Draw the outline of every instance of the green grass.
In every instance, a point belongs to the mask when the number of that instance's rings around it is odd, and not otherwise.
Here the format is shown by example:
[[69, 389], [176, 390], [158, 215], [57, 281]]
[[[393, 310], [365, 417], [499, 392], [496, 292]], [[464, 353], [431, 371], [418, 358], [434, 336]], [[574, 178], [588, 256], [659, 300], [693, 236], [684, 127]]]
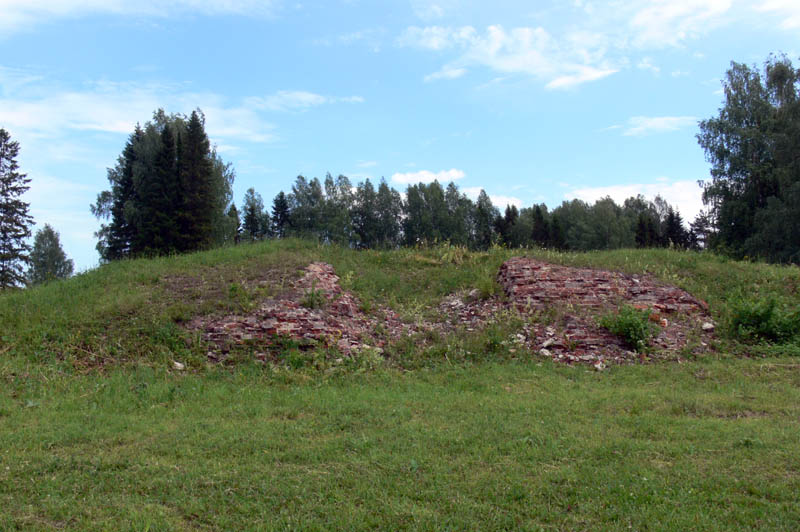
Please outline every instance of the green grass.
[[[533, 250], [468, 253], [453, 247], [362, 252], [288, 239], [169, 258], [116, 262], [66, 281], [0, 295], [0, 530], [214, 530], [329, 529], [508, 530], [791, 530], [800, 522], [800, 363], [797, 337], [744, 343], [725, 325], [741, 319], [742, 301], [773, 301], [784, 317], [800, 305], [798, 268], [730, 261], [714, 255], [664, 250], [624, 250], [578, 254]], [[245, 312], [286, 289], [304, 266], [315, 260], [330, 262], [367, 311], [386, 304], [408, 319], [433, 315], [441, 298], [456, 291], [477, 289], [480, 298], [500, 294], [494, 275], [504, 260], [520, 253], [562, 264], [645, 273], [686, 289], [708, 302], [721, 334], [717, 348], [688, 362], [615, 367], [600, 373], [585, 367], [557, 366], [516, 348], [509, 340], [521, 324], [519, 316], [503, 315], [482, 331], [410, 338], [387, 350], [388, 360], [371, 351], [339, 362], [335, 353], [281, 344], [276, 363], [260, 365], [242, 351], [232, 367], [207, 363], [204, 343], [183, 326], [195, 316]], [[185, 372], [171, 370], [173, 359], [187, 364]]]
[[3, 372], [4, 385], [0, 398], [0, 529], [141, 530], [401, 529], [502, 530], [791, 530], [800, 522], [800, 461], [800, 375], [797, 364], [740, 359], [688, 364], [633, 366], [602, 373], [538, 362], [493, 364], [406, 373], [387, 371], [299, 383], [288, 374], [246, 366], [231, 372], [216, 370], [200, 375], [177, 376], [146, 368], [111, 371], [108, 375], [67, 376], [30, 366], [27, 375]]
[[[63, 282], [58, 282], [0, 296], [0, 352], [13, 353], [29, 360], [90, 368], [130, 363], [168, 364], [175, 356], [186, 360], [196, 368], [202, 367], [205, 351], [195, 338], [188, 337], [181, 325], [196, 315], [246, 311], [260, 299], [281, 291], [313, 259], [331, 263], [343, 280], [343, 286], [356, 292], [367, 312], [378, 305], [388, 305], [408, 318], [429, 313], [442, 297], [456, 291], [477, 288], [484, 297], [501, 292], [494, 279], [501, 263], [513, 255], [528, 255], [560, 264], [615, 269], [633, 273], [645, 273], [683, 288], [708, 302], [713, 315], [723, 327], [730, 316], [730, 301], [774, 299], [781, 308], [797, 308], [800, 303], [800, 268], [740, 262], [709, 254], [663, 250], [622, 250], [586, 253], [568, 253], [539, 250], [514, 250], [494, 249], [485, 253], [467, 253], [452, 247], [360, 252], [335, 246], [324, 246], [296, 240], [245, 245], [168, 258], [131, 260], [113, 263]], [[775, 346], [726, 344], [725, 351], [764, 354], [797, 354], [800, 350], [794, 341]]]

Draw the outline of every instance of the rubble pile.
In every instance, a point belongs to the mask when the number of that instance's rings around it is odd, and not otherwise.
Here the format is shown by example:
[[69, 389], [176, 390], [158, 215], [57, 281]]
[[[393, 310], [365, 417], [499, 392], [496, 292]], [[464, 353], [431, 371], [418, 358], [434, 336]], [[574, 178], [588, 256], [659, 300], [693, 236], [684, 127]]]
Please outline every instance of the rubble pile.
[[[205, 340], [217, 348], [209, 353], [211, 360], [221, 360], [233, 345], [250, 343], [265, 348], [280, 337], [293, 339], [302, 345], [332, 347], [346, 355], [363, 348], [382, 349], [406, 336], [429, 331], [444, 333], [482, 331], [490, 322], [507, 319], [509, 313], [522, 317], [522, 327], [511, 340], [515, 352], [536, 353], [560, 362], [590, 364], [597, 368], [640, 360], [640, 356], [618, 337], [597, 325], [599, 316], [614, 311], [623, 303], [648, 310], [658, 332], [653, 341], [653, 353], [666, 357], [687, 350], [704, 350], [714, 328], [706, 304], [681, 289], [659, 283], [647, 277], [597, 270], [565, 267], [527, 258], [512, 258], [501, 266], [497, 279], [507, 297], [482, 297], [476, 289], [446, 296], [433, 313], [407, 324], [391, 309], [380, 307], [368, 313], [362, 311], [357, 297], [342, 288], [332, 266], [321, 262], [311, 263], [285, 293], [261, 303], [247, 314], [196, 318], [188, 326], [201, 331]], [[257, 358], [266, 358], [268, 353], [254, 353]]]
[[[345, 354], [368, 347], [382, 348], [388, 339], [398, 337], [407, 332], [408, 327], [390, 309], [382, 309], [381, 316], [367, 315], [359, 310], [359, 301], [352, 293], [342, 290], [339, 284], [339, 278], [329, 264], [314, 262], [307, 267], [302, 278], [295, 283], [291, 290], [277, 298], [266, 301], [248, 315], [233, 315], [220, 318], [199, 318], [189, 325], [193, 328], [202, 330], [204, 339], [217, 347], [223, 354], [233, 345], [256, 340], [269, 343], [275, 337], [284, 337], [299, 341], [311, 341], [336, 348]], [[372, 334], [378, 325], [387, 333], [388, 338], [372, 338]], [[209, 357], [213, 359], [218, 358], [218, 353], [210, 352]]]
[[636, 308], [651, 310], [650, 319], [658, 325], [658, 332], [652, 344], [660, 353], [668, 355], [684, 349], [692, 338], [697, 338], [698, 348], [707, 346], [702, 336], [713, 331], [714, 327], [709, 317], [707, 304], [676, 287], [662, 284], [646, 277], [607, 271], [560, 266], [528, 258], [517, 257], [506, 261], [500, 268], [498, 279], [512, 305], [521, 312], [530, 314], [550, 312], [558, 316], [554, 323], [534, 324], [526, 330], [529, 345], [541, 354], [565, 362], [587, 362], [599, 366], [610, 362], [621, 363], [638, 358], [619, 338], [597, 325], [597, 316], [609, 312], [626, 302]]

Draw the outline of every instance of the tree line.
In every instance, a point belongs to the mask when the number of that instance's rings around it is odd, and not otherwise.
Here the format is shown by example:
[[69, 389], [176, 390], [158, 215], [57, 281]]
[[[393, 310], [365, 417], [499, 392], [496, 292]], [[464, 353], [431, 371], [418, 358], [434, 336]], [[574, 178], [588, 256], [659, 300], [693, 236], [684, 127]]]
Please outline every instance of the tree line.
[[[733, 62], [723, 84], [725, 100], [717, 116], [701, 121], [697, 139], [711, 165], [711, 180], [700, 181], [705, 208], [686, 229], [680, 213], [658, 196], [651, 202], [640, 196], [628, 198], [620, 206], [608, 197], [591, 204], [578, 200], [566, 201], [551, 211], [544, 203], [524, 208], [508, 205], [502, 213], [483, 190], [473, 202], [453, 184], [420, 183], [407, 187], [403, 196], [381, 179], [377, 186], [368, 179], [354, 186], [347, 177], [327, 175], [323, 180], [298, 176], [288, 193], [279, 192], [268, 209], [254, 188], [248, 190], [240, 209], [232, 202], [233, 168], [222, 160], [210, 145], [202, 112], [197, 109], [188, 116], [157, 111], [144, 126], [136, 125], [114, 167], [107, 172], [110, 189], [100, 193], [90, 211], [103, 221], [96, 246], [103, 261], [139, 256], [192, 251], [241, 241], [296, 236], [355, 247], [380, 249], [441, 242], [482, 250], [496, 244], [510, 247], [539, 246], [578, 251], [630, 247], [706, 248], [738, 258], [760, 258], [775, 262], [800, 263], [800, 71], [786, 56], [771, 56], [761, 69]], [[72, 263], [61, 250], [57, 231], [47, 225], [37, 232], [32, 248], [28, 243], [33, 221], [22, 198], [31, 180], [17, 168], [19, 145], [0, 127], [0, 288], [29, 284], [71, 275]]]
[[480, 250], [497, 244], [509, 247], [537, 246], [579, 251], [628, 247], [651, 247], [700, 248], [705, 238], [701, 232], [687, 229], [679, 212], [659, 196], [650, 202], [641, 196], [628, 198], [621, 206], [608, 197], [591, 204], [577, 199], [564, 202], [551, 212], [544, 203], [521, 209], [509, 204], [502, 213], [483, 189], [474, 201], [461, 192], [453, 181], [445, 187], [437, 181], [407, 186], [404, 196], [381, 179], [377, 187], [368, 179], [355, 185], [344, 175], [334, 178], [329, 173], [323, 180], [298, 176], [289, 193], [279, 192], [272, 201], [271, 209], [266, 209], [261, 195], [252, 188], [246, 192], [241, 208], [229, 211], [240, 223], [241, 239], [252, 240], [275, 237], [294, 236], [360, 248], [382, 249], [444, 242]]

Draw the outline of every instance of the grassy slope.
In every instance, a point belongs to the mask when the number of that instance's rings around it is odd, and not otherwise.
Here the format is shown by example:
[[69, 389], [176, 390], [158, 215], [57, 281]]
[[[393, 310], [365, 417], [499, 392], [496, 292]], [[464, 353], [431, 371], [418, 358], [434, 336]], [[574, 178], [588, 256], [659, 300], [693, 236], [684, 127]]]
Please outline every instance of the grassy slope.
[[[410, 373], [397, 363], [358, 374], [242, 364], [235, 368], [206, 367], [201, 346], [187, 343], [179, 323], [200, 312], [238, 310], [273, 292], [310, 260], [330, 261], [366, 304], [387, 303], [412, 316], [456, 289], [476, 287], [492, 293], [495, 269], [512, 253], [503, 250], [467, 255], [447, 248], [363, 253], [290, 241], [163, 259], [116, 263], [70, 280], [0, 298], [0, 528], [99, 530], [244, 529], [298, 528], [607, 529], [667, 530], [791, 529], [799, 522], [800, 462], [800, 366], [791, 358], [749, 359], [718, 354], [687, 364], [656, 364], [597, 373], [522, 357], [498, 364], [485, 359], [451, 366], [431, 354]], [[796, 306], [799, 269], [729, 262], [717, 257], [665, 251], [623, 251], [575, 255], [530, 251], [554, 262], [647, 272], [686, 288], [709, 302], [718, 319], [725, 319], [725, 301], [743, 293], [751, 297], [773, 295]], [[167, 370], [172, 359], [188, 360], [194, 371], [180, 376]]]

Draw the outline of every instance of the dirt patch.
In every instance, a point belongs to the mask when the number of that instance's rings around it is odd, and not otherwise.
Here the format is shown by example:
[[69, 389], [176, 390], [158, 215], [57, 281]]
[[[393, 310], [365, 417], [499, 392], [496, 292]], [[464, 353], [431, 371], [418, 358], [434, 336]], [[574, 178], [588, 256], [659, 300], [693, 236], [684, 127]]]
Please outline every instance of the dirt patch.
[[233, 346], [251, 343], [258, 359], [268, 357], [269, 346], [284, 338], [312, 346], [331, 347], [346, 355], [365, 348], [381, 349], [409, 335], [434, 331], [438, 333], [477, 332], [511, 312], [523, 318], [521, 329], [512, 340], [518, 350], [536, 353], [560, 362], [590, 364], [601, 370], [608, 364], [629, 363], [643, 359], [617, 337], [597, 325], [598, 316], [613, 310], [623, 303], [651, 310], [651, 318], [657, 325], [658, 333], [653, 342], [653, 354], [660, 357], [675, 357], [706, 349], [713, 325], [706, 304], [682, 290], [644, 277], [607, 271], [564, 267], [526, 258], [513, 258], [502, 265], [497, 278], [507, 297], [480, 298], [477, 290], [455, 294], [444, 298], [434, 313], [435, 318], [418, 319], [413, 324], [404, 322], [392, 309], [379, 307], [368, 313], [362, 311], [358, 297], [342, 288], [332, 266], [318, 262], [307, 265], [301, 278], [290, 282], [280, 295], [262, 301], [250, 312], [219, 317], [208, 316], [196, 318], [188, 324], [189, 328], [201, 331], [205, 340], [214, 347], [208, 357], [220, 361]]

